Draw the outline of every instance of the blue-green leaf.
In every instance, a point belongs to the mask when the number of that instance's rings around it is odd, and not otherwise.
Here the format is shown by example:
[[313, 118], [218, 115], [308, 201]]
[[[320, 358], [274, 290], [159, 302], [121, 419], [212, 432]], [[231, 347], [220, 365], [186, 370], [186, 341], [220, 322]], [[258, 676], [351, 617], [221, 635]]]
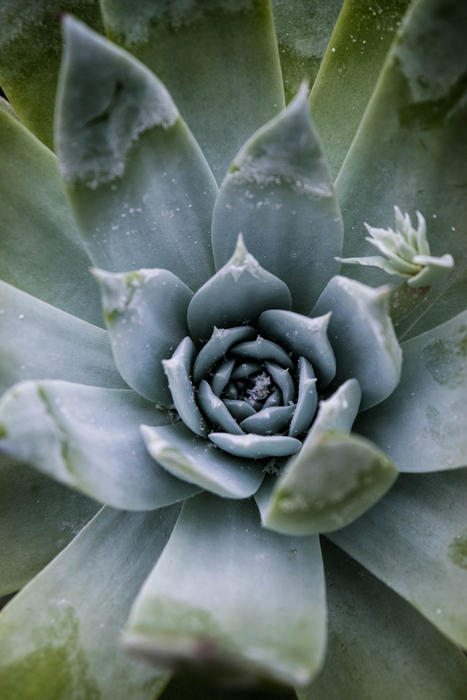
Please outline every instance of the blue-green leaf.
[[269, 0], [189, 0], [172, 0], [162, 3], [151, 0], [136, 0], [130, 4], [125, 0], [101, 0], [104, 18], [109, 36], [125, 46], [164, 81], [174, 98], [183, 116], [199, 142], [216, 177], [221, 181], [232, 159], [245, 140], [284, 106], [284, 99], [279, 60]]
[[401, 381], [391, 396], [380, 405], [364, 413], [357, 419], [356, 430], [371, 439], [387, 453], [401, 472], [423, 472], [445, 470], [467, 465], [467, 423], [466, 400], [467, 362], [467, 310], [438, 327], [402, 344], [403, 357]]
[[217, 328], [215, 327], [209, 340], [201, 349], [196, 358], [193, 367], [193, 380], [197, 385], [228, 351], [236, 343], [252, 339], [256, 336], [256, 332], [254, 328], [248, 326], [230, 327], [232, 328]]
[[[282, 457], [294, 454], [300, 450], [301, 446], [301, 442], [294, 438], [286, 436], [276, 435], [264, 435], [251, 433], [242, 435], [234, 435], [229, 433], [217, 432], [211, 432], [208, 437], [215, 444], [223, 450], [228, 453], [239, 457], [253, 460], [274, 457]], [[257, 467], [261, 469], [261, 465]]]
[[220, 667], [224, 682], [241, 677], [244, 681], [264, 677], [299, 685], [306, 684], [322, 664], [326, 635], [325, 624], [326, 614], [321, 557], [317, 538], [306, 537], [295, 539], [280, 536], [262, 528], [254, 505], [249, 501], [224, 501], [207, 494], [187, 501], [169, 544], [141, 591], [132, 610], [125, 638], [127, 646], [158, 662], [179, 664], [188, 663], [214, 672]]
[[66, 18], [64, 24], [66, 43], [57, 98], [56, 141], [62, 170], [71, 204], [90, 256], [97, 267], [118, 272], [141, 268], [167, 268], [194, 290], [212, 275], [212, 258], [210, 250], [210, 218], [217, 187], [199, 147], [183, 122], [167, 90], [150, 71], [129, 55], [71, 18]]
[[313, 311], [313, 315], [320, 315], [332, 311], [328, 333], [336, 358], [336, 384], [353, 377], [358, 380], [362, 393], [361, 409], [367, 408], [383, 400], [394, 390], [400, 379], [402, 355], [388, 312], [390, 287], [373, 288], [342, 276], [336, 276], [330, 281], [321, 295]]
[[339, 268], [333, 257], [340, 254], [342, 243], [342, 222], [323, 153], [310, 118], [307, 99], [307, 89], [304, 85], [298, 95], [284, 112], [252, 136], [235, 158], [228, 174], [222, 184], [215, 206], [212, 225], [213, 249], [217, 269], [228, 260], [239, 233], [243, 234], [247, 247], [263, 267], [287, 283], [292, 295], [294, 311], [308, 313], [328, 280]]
[[197, 438], [180, 422], [174, 425], [159, 427], [142, 426], [142, 432], [147, 448], [154, 459], [176, 477], [210, 491], [220, 496], [234, 499], [246, 498], [256, 492], [264, 476], [261, 468], [250, 461], [238, 459], [215, 449], [213, 445], [206, 440]]
[[248, 252], [239, 234], [234, 251], [227, 263], [196, 292], [188, 307], [188, 324], [193, 338], [205, 343], [210, 337], [214, 327], [226, 328], [254, 322], [263, 311], [269, 308], [289, 309], [291, 305], [291, 297], [287, 285], [274, 275], [262, 268], [258, 261]]
[[112, 388], [125, 388], [126, 385], [117, 371], [112, 357], [108, 333], [102, 329], [91, 325], [5, 283], [0, 281], [0, 393], [19, 381], [31, 379], [61, 379]]
[[94, 274], [100, 285], [104, 316], [110, 335], [115, 362], [121, 374], [130, 386], [144, 397], [163, 405], [170, 405], [172, 401], [162, 364], [162, 360], [170, 358], [180, 342], [188, 333], [186, 318], [186, 311], [192, 295], [192, 291], [174, 275], [166, 270], [156, 269], [144, 269], [126, 273], [110, 273], [95, 269]]
[[65, 550], [19, 594], [11, 602], [0, 614], [0, 685], [4, 700], [72, 699], [91, 700], [108, 697], [117, 700], [154, 700], [159, 697], [169, 677], [124, 654], [119, 643], [119, 634], [134, 598], [168, 540], [178, 512], [177, 506], [148, 513], [126, 513], [104, 508]]
[[133, 391], [106, 389], [59, 381], [29, 382], [19, 383], [5, 393], [0, 403], [0, 451], [47, 474], [58, 481], [78, 490], [104, 503], [127, 510], [148, 510], [179, 501], [193, 494], [198, 490], [174, 478], [152, 460], [145, 448], [139, 429], [140, 424], [162, 424], [167, 422], [168, 417]]
[[450, 472], [419, 475], [402, 475], [393, 488], [375, 507], [348, 528], [332, 534], [331, 539], [394, 590], [410, 602], [437, 627], [458, 645], [467, 648], [467, 600], [465, 594], [467, 587], [467, 523], [465, 515], [465, 506], [467, 494], [467, 468]]

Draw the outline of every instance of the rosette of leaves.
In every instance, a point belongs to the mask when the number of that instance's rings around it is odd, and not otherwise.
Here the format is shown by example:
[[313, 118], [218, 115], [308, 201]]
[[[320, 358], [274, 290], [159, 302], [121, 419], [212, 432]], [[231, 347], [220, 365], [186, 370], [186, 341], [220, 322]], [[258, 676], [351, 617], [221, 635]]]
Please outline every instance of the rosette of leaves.
[[[0, 686], [2, 698], [117, 698], [194, 697], [194, 686], [167, 686], [172, 669], [197, 669], [231, 687], [272, 681], [294, 687], [300, 698], [464, 698], [466, 683], [466, 565], [465, 284], [464, 203], [460, 195], [465, 169], [465, 6], [452, 0], [422, 0], [384, 4], [273, 2], [154, 2], [82, 2], [2, 4], [0, 81], [10, 101], [0, 112], [2, 230], [0, 465], [1, 593], [20, 591], [2, 611], [0, 626]], [[378, 273], [367, 269], [363, 223], [371, 222], [370, 237], [386, 244]], [[400, 213], [396, 232], [387, 230], [394, 205], [426, 216], [427, 232]], [[386, 272], [402, 271], [398, 295], [411, 301], [397, 314]], [[66, 16], [62, 59], [57, 9], [72, 11], [94, 28]], [[353, 279], [339, 275], [337, 257], [361, 262]], [[414, 296], [417, 275], [423, 276], [423, 295]], [[315, 76], [310, 97], [301, 77]], [[285, 110], [281, 68], [290, 101]], [[397, 338], [389, 315], [397, 316]]]

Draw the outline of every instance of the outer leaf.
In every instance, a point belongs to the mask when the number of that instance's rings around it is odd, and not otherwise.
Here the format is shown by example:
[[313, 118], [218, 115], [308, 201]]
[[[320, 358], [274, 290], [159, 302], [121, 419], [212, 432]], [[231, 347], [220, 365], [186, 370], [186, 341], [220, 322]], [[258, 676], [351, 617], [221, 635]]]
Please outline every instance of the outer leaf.
[[272, 0], [272, 5], [287, 103], [291, 100], [305, 78], [312, 84], [315, 78], [342, 4], [342, 0], [328, 0], [324, 3], [317, 0]]
[[237, 155], [221, 187], [215, 206], [212, 225], [213, 248], [216, 266], [220, 267], [228, 260], [239, 233], [243, 234], [248, 249], [264, 268], [286, 282], [292, 294], [294, 311], [307, 314], [327, 281], [338, 269], [334, 256], [338, 255], [342, 245], [342, 224], [338, 207], [321, 147], [309, 115], [306, 86], [302, 86], [297, 96], [284, 112], [267, 124], [249, 139]]
[[15, 383], [27, 379], [63, 379], [115, 388], [122, 388], [126, 386], [116, 369], [112, 357], [108, 333], [37, 299], [5, 283], [0, 281], [0, 394]]
[[345, 0], [310, 96], [310, 107], [328, 159], [332, 176], [336, 177], [358, 128], [367, 104], [370, 99], [395, 33], [409, 4], [409, 0], [380, 0], [377, 4], [369, 0]]
[[376, 502], [393, 484], [398, 474], [390, 460], [371, 443], [357, 436], [350, 436], [340, 433], [324, 432], [314, 440], [305, 444], [275, 485], [268, 508], [263, 515], [264, 526], [279, 532], [294, 534], [312, 534], [332, 531], [343, 527], [357, 518]]
[[61, 43], [59, 16], [60, 12], [69, 12], [78, 16], [84, 21], [98, 30], [102, 28], [98, 0], [19, 0], [2, 0], [0, 7], [0, 84], [7, 94], [22, 122], [51, 148], [53, 140], [53, 111], [58, 71], [60, 63]]
[[156, 269], [144, 269], [126, 273], [109, 273], [99, 270], [94, 272], [101, 288], [104, 316], [110, 335], [116, 365], [131, 387], [143, 396], [160, 404], [171, 405], [172, 401], [161, 361], [170, 358], [178, 344], [188, 333], [186, 318], [187, 307], [192, 295], [192, 291], [174, 275], [166, 270]]
[[[449, 252], [454, 256], [455, 269], [441, 288], [434, 290], [401, 325], [401, 333], [406, 333], [415, 320], [424, 314], [423, 320], [414, 328], [412, 334], [430, 329], [464, 309], [467, 286], [467, 268], [464, 255], [465, 247], [464, 224], [466, 216], [466, 204], [461, 192], [465, 182], [465, 164], [467, 160], [467, 133], [465, 129], [465, 84], [467, 69], [467, 47], [464, 28], [467, 21], [467, 4], [454, 0], [417, 0], [413, 5], [391, 50], [363, 120], [336, 183], [337, 191], [342, 208], [347, 235], [344, 252], [349, 257], [371, 254], [369, 245], [363, 243], [363, 221], [375, 226], [385, 226], [392, 218], [392, 208], [395, 203], [404, 211], [421, 210], [428, 222], [428, 237], [432, 254], [436, 256]], [[356, 268], [353, 274], [364, 280], [374, 280], [376, 275], [365, 268]]]
[[264, 475], [261, 468], [250, 461], [242, 460], [215, 449], [213, 445], [205, 440], [194, 437], [190, 430], [180, 422], [174, 425], [158, 427], [141, 426], [147, 449], [156, 461], [176, 477], [223, 497], [234, 499], [247, 497], [256, 492], [262, 481]]
[[402, 344], [403, 358], [401, 381], [391, 396], [379, 406], [361, 415], [356, 424], [356, 430], [373, 440], [386, 451], [401, 472], [424, 472], [450, 469], [467, 465], [467, 416], [465, 408], [467, 372], [467, 310], [442, 325]]
[[64, 24], [66, 47], [60, 77], [56, 126], [56, 138], [62, 171], [68, 186], [68, 194], [89, 253], [96, 266], [116, 272], [149, 267], [169, 269], [195, 290], [213, 273], [210, 249], [210, 219], [217, 188], [210, 170], [196, 142], [181, 119], [168, 91], [150, 71], [124, 51], [116, 47], [75, 20], [67, 18]]
[[131, 510], [148, 510], [179, 501], [199, 490], [172, 478], [163, 468], [155, 464], [145, 449], [139, 430], [140, 423], [167, 423], [167, 417], [133, 391], [105, 389], [57, 381], [24, 382], [15, 386], [3, 396], [0, 406], [0, 450], [20, 462], [29, 464], [53, 478], [113, 507]]
[[204, 343], [211, 337], [214, 326], [222, 329], [254, 322], [264, 310], [269, 308], [290, 309], [291, 305], [290, 291], [285, 283], [262, 267], [246, 248], [240, 234], [233, 254], [225, 265], [199, 289], [189, 304], [187, 317], [192, 337]]
[[136, 0], [130, 4], [124, 0], [102, 0], [104, 17], [110, 37], [126, 46], [164, 81], [201, 146], [218, 180], [222, 180], [230, 162], [245, 140], [284, 106], [281, 73], [270, 6], [268, 0], [193, 0], [188, 4], [182, 0], [170, 0], [169, 4], [148, 0]]
[[328, 653], [323, 671], [309, 689], [298, 693], [299, 700], [375, 700], [393, 700], [398, 697], [408, 700], [464, 700], [467, 680], [467, 662], [461, 651], [454, 647], [410, 606], [353, 561], [328, 544], [324, 549], [330, 624], [330, 636]]
[[172, 537], [161, 558], [146, 582], [132, 610], [126, 635], [126, 644], [156, 662], [183, 662], [220, 670], [224, 679], [235, 678], [267, 677], [302, 685], [314, 674], [322, 662], [325, 640], [325, 616], [324, 584], [319, 546], [316, 538], [290, 539], [262, 529], [253, 503], [249, 501], [227, 502], [208, 495], [203, 495], [187, 502]]
[[336, 383], [340, 384], [343, 380], [354, 378], [358, 380], [362, 391], [361, 409], [367, 408], [381, 401], [393, 392], [400, 379], [402, 356], [388, 312], [388, 304], [390, 287], [382, 287], [375, 289], [341, 276], [336, 276], [327, 285], [313, 310], [313, 315], [322, 315], [331, 311], [328, 335], [336, 357]]
[[392, 491], [370, 511], [348, 528], [332, 534], [331, 539], [383, 581], [411, 603], [437, 627], [455, 642], [463, 647], [467, 647], [467, 603], [465, 593], [467, 582], [467, 522], [465, 514], [465, 505], [467, 490], [467, 468], [449, 473], [401, 476]]
[[168, 681], [167, 677], [128, 657], [122, 651], [118, 642], [120, 629], [135, 595], [165, 545], [174, 523], [178, 509], [174, 507], [151, 513], [126, 513], [103, 509], [68, 547], [7, 606], [0, 616], [0, 685], [4, 700], [36, 700], [40, 698], [94, 700], [98, 698], [114, 698], [118, 700], [153, 700], [159, 696]]
[[13, 464], [3, 457], [0, 460], [0, 595], [5, 595], [21, 588], [47, 564], [79, 531], [97, 511], [98, 504], [58, 484], [41, 474], [27, 467]]
[[2, 157], [0, 172], [0, 186], [2, 193], [2, 213], [0, 219], [0, 277], [31, 294], [98, 325], [102, 324], [99, 300], [96, 286], [89, 274], [89, 258], [83, 250], [76, 228], [68, 209], [58, 171], [56, 160], [52, 153], [31, 135], [11, 114], [2, 109], [0, 113], [0, 150]]

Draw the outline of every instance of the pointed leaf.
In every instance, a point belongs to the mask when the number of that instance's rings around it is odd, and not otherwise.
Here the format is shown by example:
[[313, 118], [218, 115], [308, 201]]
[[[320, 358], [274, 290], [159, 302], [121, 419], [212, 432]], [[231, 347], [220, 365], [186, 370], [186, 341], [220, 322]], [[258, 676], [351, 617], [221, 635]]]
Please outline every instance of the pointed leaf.
[[342, 241], [342, 222], [324, 156], [309, 115], [307, 100], [307, 89], [304, 85], [297, 96], [284, 112], [252, 136], [235, 158], [228, 174], [222, 184], [213, 213], [213, 249], [217, 269], [228, 260], [239, 233], [243, 234], [247, 247], [263, 267], [287, 283], [292, 295], [294, 311], [308, 313], [323, 287], [339, 267], [333, 258], [341, 253]]
[[0, 393], [19, 381], [44, 378], [61, 379], [115, 388], [126, 388], [125, 384], [115, 367], [112, 357], [108, 333], [102, 329], [91, 325], [13, 287], [0, 281]]
[[46, 144], [51, 148], [53, 143], [53, 115], [57, 77], [60, 63], [61, 43], [59, 12], [73, 13], [98, 31], [102, 29], [98, 0], [20, 0], [2, 0], [0, 7], [0, 83], [22, 122]]
[[169, 360], [163, 360], [163, 367], [167, 377], [172, 398], [176, 409], [179, 416], [187, 427], [196, 434], [202, 437], [206, 437], [207, 433], [207, 429], [206, 422], [198, 407], [195, 394], [195, 388], [192, 382], [191, 377], [193, 362], [196, 353], [196, 349], [192, 340], [187, 336], [179, 345], [173, 355]]
[[317, 382], [311, 364], [304, 358], [300, 356], [298, 365], [299, 369], [299, 383], [297, 403], [295, 411], [290, 425], [289, 434], [292, 437], [301, 435], [309, 429], [315, 414], [318, 404], [318, 395], [316, 387]]
[[250, 433], [255, 433], [261, 435], [271, 435], [279, 433], [287, 429], [295, 410], [295, 404], [288, 406], [284, 406], [266, 407], [242, 421], [240, 425], [243, 430]]
[[97, 698], [112, 698], [116, 700], [156, 700], [169, 680], [167, 676], [125, 655], [119, 644], [119, 634], [134, 597], [163, 549], [176, 519], [178, 508], [172, 507], [148, 513], [126, 513], [104, 508], [67, 548], [6, 607], [0, 617], [0, 684], [5, 698], [32, 700], [39, 698], [79, 698], [85, 700]]
[[0, 595], [5, 595], [21, 588], [47, 564], [59, 551], [65, 547], [94, 515], [99, 507], [97, 503], [53, 481], [35, 470], [12, 463], [4, 457], [0, 457]]
[[180, 422], [174, 425], [159, 427], [142, 426], [142, 432], [147, 448], [154, 459], [176, 477], [195, 484], [220, 496], [234, 499], [239, 498], [245, 498], [253, 494], [258, 488], [264, 476], [261, 467], [245, 460], [238, 459], [215, 449], [213, 445], [206, 440], [197, 438]]
[[301, 447], [301, 442], [294, 438], [285, 436], [252, 434], [234, 435], [229, 433], [213, 432], [208, 435], [210, 440], [224, 451], [236, 456], [255, 460], [272, 457], [279, 457], [288, 456], [299, 451]]
[[[186, 503], [171, 539], [161, 558], [146, 582], [132, 610], [126, 635], [126, 645], [156, 662], [175, 663], [188, 662], [194, 665], [220, 668], [225, 683], [231, 673], [234, 678], [267, 677], [299, 685], [305, 684], [318, 669], [322, 661], [325, 642], [325, 612], [324, 584], [318, 540], [310, 537], [291, 539], [262, 529], [253, 502], [224, 501], [209, 495], [202, 495]], [[185, 575], [188, 566], [191, 576]]]
[[130, 386], [144, 397], [163, 405], [170, 405], [172, 401], [161, 360], [170, 358], [180, 342], [187, 334], [186, 311], [192, 295], [192, 291], [174, 275], [166, 270], [156, 269], [143, 269], [126, 273], [109, 273], [95, 269], [94, 274], [100, 285], [102, 297], [104, 316], [110, 335], [115, 362], [120, 372]]
[[115, 272], [147, 267], [167, 268], [195, 290], [213, 273], [210, 249], [210, 218], [217, 187], [201, 151], [183, 122], [167, 90], [143, 65], [72, 18], [66, 18], [64, 24], [66, 47], [60, 77], [56, 126], [56, 139], [62, 172], [68, 187], [68, 194], [89, 254], [96, 266]]
[[272, 0], [272, 5], [287, 103], [291, 100], [305, 78], [312, 84], [315, 78], [342, 4], [342, 0], [328, 0], [324, 3], [319, 0]]
[[467, 492], [467, 468], [451, 472], [416, 475], [402, 475], [389, 494], [369, 512], [348, 528], [332, 534], [331, 539], [394, 590], [405, 598], [455, 643], [465, 648], [467, 644], [467, 603], [465, 592], [467, 585], [467, 533], [465, 511]]
[[310, 95], [311, 112], [324, 147], [333, 177], [336, 177], [357, 130], [367, 104], [370, 99], [392, 41], [406, 10], [409, 5], [409, 0], [380, 0], [377, 5], [371, 0], [345, 0]]
[[248, 339], [252, 339], [256, 336], [256, 332], [254, 328], [247, 326], [242, 326], [227, 329], [215, 327], [209, 340], [201, 349], [196, 358], [193, 367], [193, 379], [196, 384], [201, 381], [234, 344]]
[[203, 413], [209, 420], [211, 424], [227, 432], [235, 434], [242, 434], [242, 430], [236, 421], [229, 412], [223, 401], [215, 394], [206, 380], [202, 380], [198, 388], [198, 393], [197, 398]]
[[398, 697], [408, 700], [463, 700], [467, 683], [467, 662], [461, 651], [451, 644], [428, 623], [409, 605], [356, 563], [328, 543], [323, 549], [326, 576], [330, 634], [328, 653], [322, 672], [307, 690], [298, 692], [299, 700], [373, 700], [393, 700]]
[[241, 0], [236, 2], [193, 0], [188, 4], [182, 0], [173, 0], [162, 4], [146, 0], [137, 0], [130, 4], [124, 0], [102, 0], [105, 24], [110, 37], [125, 46], [151, 69], [168, 87], [190, 128], [199, 142], [217, 179], [221, 181], [234, 155], [249, 136], [284, 106], [281, 73], [271, 11], [268, 0]]
[[465, 408], [467, 371], [467, 310], [440, 326], [402, 344], [403, 358], [401, 381], [391, 396], [379, 406], [364, 413], [357, 419], [356, 430], [374, 441], [389, 455], [401, 472], [423, 472], [445, 470], [467, 465], [467, 416]]
[[[355, 257], [371, 254], [370, 245], [365, 246], [363, 224], [367, 222], [373, 226], [384, 226], [392, 220], [392, 208], [395, 203], [404, 211], [420, 210], [428, 222], [427, 233], [432, 255], [451, 253], [456, 266], [445, 282], [432, 292], [399, 327], [403, 338], [428, 330], [465, 309], [467, 282], [464, 227], [467, 211], [465, 198], [462, 194], [467, 156], [467, 133], [465, 129], [465, 76], [467, 69], [467, 47], [464, 30], [467, 20], [467, 4], [454, 0], [422, 0], [412, 5], [388, 56], [379, 80], [336, 183], [337, 190], [344, 218], [346, 236], [344, 256]], [[380, 275], [365, 268], [356, 268], [351, 275], [366, 281], [381, 279]]]
[[329, 432], [322, 434], [313, 441], [305, 444], [300, 452], [287, 466], [283, 474], [276, 483], [267, 511], [263, 516], [263, 525], [279, 532], [294, 534], [312, 534], [340, 529], [356, 519], [377, 501], [390, 488], [399, 473], [388, 458], [371, 443], [357, 436], [349, 436], [339, 433]]
[[0, 403], [0, 451], [47, 474], [53, 478], [94, 498], [115, 507], [130, 510], [148, 510], [179, 501], [198, 490], [173, 478], [148, 455], [140, 435], [139, 424], [167, 423], [168, 418], [148, 402], [132, 391], [105, 389], [58, 381], [37, 382], [26, 382], [16, 385], [5, 394]]
[[336, 379], [337, 385], [348, 378], [357, 378], [362, 391], [361, 409], [367, 408], [383, 400], [394, 390], [400, 379], [402, 356], [388, 312], [390, 287], [372, 288], [342, 276], [336, 276], [330, 281], [321, 295], [313, 311], [313, 315], [320, 315], [332, 311], [329, 327], [328, 335], [336, 357], [337, 372]]
[[290, 293], [286, 284], [262, 267], [246, 248], [241, 235], [239, 235], [234, 252], [227, 263], [197, 291], [188, 307], [188, 323], [192, 337], [203, 343], [210, 338], [213, 327], [226, 328], [254, 322], [263, 311], [269, 308], [289, 309], [291, 305]]
[[98, 325], [103, 325], [97, 287], [89, 273], [90, 261], [83, 249], [75, 224], [68, 209], [55, 158], [51, 152], [36, 139], [12, 116], [4, 110], [0, 110], [0, 150], [2, 154], [0, 173], [0, 185], [2, 193], [2, 214], [0, 218], [0, 278], [49, 303]]
[[319, 401], [319, 406], [317, 414], [304, 444], [306, 445], [318, 438], [321, 433], [329, 431], [350, 433], [353, 424], [357, 415], [359, 409], [361, 398], [361, 391], [357, 380], [353, 379], [349, 379], [343, 384], [327, 399]]

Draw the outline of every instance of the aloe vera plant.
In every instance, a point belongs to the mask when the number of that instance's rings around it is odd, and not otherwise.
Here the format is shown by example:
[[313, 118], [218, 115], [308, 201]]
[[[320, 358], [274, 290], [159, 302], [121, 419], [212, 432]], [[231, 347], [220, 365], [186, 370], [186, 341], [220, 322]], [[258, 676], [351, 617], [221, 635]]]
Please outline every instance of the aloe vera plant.
[[196, 679], [187, 686], [167, 685], [174, 674], [198, 672], [221, 685], [207, 696], [232, 697], [231, 689], [277, 683], [303, 700], [354, 698], [464, 699], [467, 685], [467, 525], [464, 506], [467, 489], [466, 361], [465, 168], [466, 6], [454, 0], [307, 2], [300, 0], [175, 1], [72, 0], [43, 2], [5, 2], [0, 10], [0, 82], [9, 100], [0, 108], [2, 218], [1, 241], [0, 560], [0, 595], [16, 594], [0, 614], [0, 696], [8, 700], [197, 697]]

